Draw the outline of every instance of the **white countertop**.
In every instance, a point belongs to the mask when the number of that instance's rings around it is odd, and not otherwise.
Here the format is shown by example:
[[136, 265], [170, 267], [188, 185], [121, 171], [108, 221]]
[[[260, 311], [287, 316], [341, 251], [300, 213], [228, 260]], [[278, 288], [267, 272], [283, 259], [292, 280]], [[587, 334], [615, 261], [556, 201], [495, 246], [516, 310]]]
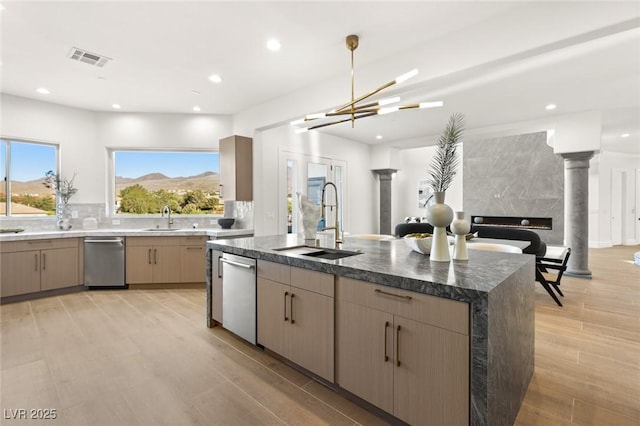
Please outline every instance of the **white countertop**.
[[61, 238], [80, 238], [88, 236], [195, 236], [199, 235], [212, 237], [212, 239], [234, 237], [249, 236], [253, 236], [253, 229], [232, 229], [210, 228], [201, 228], [193, 229], [187, 228], [170, 231], [157, 230], [127, 229], [112, 228], [108, 229], [82, 230], [56, 231], [45, 231], [12, 233], [0, 234], [0, 243], [4, 242], [40, 239]]

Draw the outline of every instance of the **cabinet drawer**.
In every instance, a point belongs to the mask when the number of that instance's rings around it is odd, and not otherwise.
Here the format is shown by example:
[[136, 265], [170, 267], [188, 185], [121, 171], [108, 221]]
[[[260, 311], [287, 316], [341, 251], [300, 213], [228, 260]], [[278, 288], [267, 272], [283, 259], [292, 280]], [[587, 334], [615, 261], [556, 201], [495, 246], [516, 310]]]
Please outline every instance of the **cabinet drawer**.
[[25, 241], [7, 242], [0, 244], [0, 249], [2, 253], [17, 252], [33, 250], [69, 248], [78, 248], [78, 238], [60, 238], [58, 239], [51, 239], [31, 240]]
[[291, 267], [291, 286], [317, 293], [334, 298], [334, 276], [335, 275], [321, 272], [308, 270], [296, 267]]
[[257, 267], [257, 276], [263, 278], [273, 281], [286, 284], [291, 284], [291, 267], [287, 265], [271, 262], [258, 260]]
[[126, 237], [126, 245], [129, 246], [146, 246], [144, 247], [153, 246], [180, 245], [181, 237], [150, 236], [148, 237]]
[[447, 299], [374, 284], [343, 277], [337, 277], [337, 296], [339, 301], [345, 301], [369, 307], [463, 334], [469, 335], [469, 305], [466, 303]]
[[205, 243], [209, 238], [210, 237], [204, 236], [186, 236], [180, 238], [180, 244], [184, 246], [200, 246], [204, 247]]

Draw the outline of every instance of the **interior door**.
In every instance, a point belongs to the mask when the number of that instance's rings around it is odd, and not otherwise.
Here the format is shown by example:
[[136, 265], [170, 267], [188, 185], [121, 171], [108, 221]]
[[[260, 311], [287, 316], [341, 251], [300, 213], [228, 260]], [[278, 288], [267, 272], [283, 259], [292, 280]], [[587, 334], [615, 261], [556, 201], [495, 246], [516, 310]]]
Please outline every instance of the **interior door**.
[[611, 240], [613, 245], [621, 245], [622, 243], [623, 201], [622, 199], [623, 195], [622, 189], [623, 183], [623, 172], [616, 170], [612, 170], [611, 191]]

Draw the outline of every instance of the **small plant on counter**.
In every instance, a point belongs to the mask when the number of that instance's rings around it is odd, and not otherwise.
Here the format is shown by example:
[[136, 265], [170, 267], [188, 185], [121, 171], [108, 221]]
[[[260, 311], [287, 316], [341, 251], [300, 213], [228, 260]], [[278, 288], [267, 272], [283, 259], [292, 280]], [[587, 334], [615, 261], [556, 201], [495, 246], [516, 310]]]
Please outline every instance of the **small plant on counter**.
[[45, 180], [43, 184], [46, 187], [54, 190], [57, 196], [64, 205], [68, 204], [70, 198], [77, 192], [77, 188], [74, 187], [73, 182], [75, 178], [75, 172], [73, 177], [69, 180], [63, 178], [58, 174], [54, 173], [51, 169], [45, 175]]

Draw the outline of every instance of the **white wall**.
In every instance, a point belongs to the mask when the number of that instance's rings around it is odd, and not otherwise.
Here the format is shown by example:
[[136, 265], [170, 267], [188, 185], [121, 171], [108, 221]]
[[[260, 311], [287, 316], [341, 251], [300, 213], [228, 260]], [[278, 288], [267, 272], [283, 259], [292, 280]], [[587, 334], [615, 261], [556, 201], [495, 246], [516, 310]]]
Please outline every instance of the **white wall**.
[[377, 183], [370, 166], [370, 147], [364, 144], [312, 131], [302, 134], [296, 134], [289, 125], [276, 128], [257, 132], [254, 136], [254, 179], [255, 235], [272, 235], [278, 233], [278, 224], [285, 219], [278, 217], [279, 203], [287, 194], [280, 194], [278, 178], [281, 174], [278, 168], [287, 166], [279, 163], [279, 154], [282, 149], [312, 156], [344, 160], [347, 164], [346, 192], [343, 196], [349, 201], [345, 213], [345, 231], [352, 233], [377, 233], [377, 218], [374, 193], [377, 189]]
[[104, 112], [87, 111], [9, 95], [3, 93], [0, 97], [2, 107], [0, 112], [1, 134], [4, 137], [60, 144], [61, 174], [68, 178], [75, 172], [78, 191], [73, 199], [73, 203], [107, 203], [107, 148], [202, 149], [217, 149], [219, 139], [232, 135], [231, 117], [224, 115], [167, 114]]
[[[403, 222], [405, 217], [409, 216], [422, 217], [426, 216], [426, 209], [418, 207], [418, 180], [426, 180], [430, 162], [436, 152], [437, 146], [428, 146], [430, 147], [414, 148], [400, 151], [398, 172], [392, 182], [392, 196], [393, 200], [392, 217], [392, 229], [399, 223]], [[463, 211], [463, 182], [462, 161], [460, 161], [457, 173], [450, 187], [446, 192], [445, 202], [455, 211]], [[463, 154], [463, 146], [459, 146], [458, 151], [460, 160]], [[469, 220], [469, 214], [464, 215]]]

